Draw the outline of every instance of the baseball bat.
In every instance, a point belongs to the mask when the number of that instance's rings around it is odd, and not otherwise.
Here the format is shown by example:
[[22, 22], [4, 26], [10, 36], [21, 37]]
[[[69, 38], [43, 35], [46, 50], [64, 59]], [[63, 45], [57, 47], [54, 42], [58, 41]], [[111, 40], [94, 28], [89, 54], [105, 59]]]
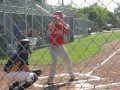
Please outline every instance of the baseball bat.
[[[39, 4], [35, 3], [36, 8], [38, 8], [38, 10], [43, 11], [47, 14], [51, 16], [52, 18], [52, 14], [50, 13], [45, 9], [41, 6]], [[63, 23], [67, 26], [66, 22], [64, 20], [60, 19]]]
[[35, 6], [39, 9], [37, 10], [43, 11], [47, 14], [51, 16], [53, 15], [50, 13], [45, 9], [38, 4], [36, 2]]

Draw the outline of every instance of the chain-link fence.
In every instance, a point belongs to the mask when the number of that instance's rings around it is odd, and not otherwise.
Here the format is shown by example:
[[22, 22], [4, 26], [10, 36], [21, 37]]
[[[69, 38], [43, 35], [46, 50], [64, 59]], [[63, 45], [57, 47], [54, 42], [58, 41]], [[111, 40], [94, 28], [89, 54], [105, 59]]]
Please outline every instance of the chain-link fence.
[[[0, 90], [17, 90], [23, 90], [26, 88], [29, 90], [37, 89], [35, 90], [97, 90], [120, 90], [120, 80], [119, 76], [120, 74], [119, 67], [120, 59], [119, 61], [120, 55], [120, 1], [118, 0], [1, 0], [0, 3], [0, 64], [1, 62], [0, 69]], [[41, 76], [37, 77], [38, 73], [28, 70], [29, 68], [33, 70], [34, 69], [40, 69], [42, 72]], [[22, 42], [28, 42], [22, 40], [30, 40], [30, 52]], [[58, 11], [65, 15], [64, 19], [58, 16], [60, 14], [54, 14]], [[4, 71], [5, 67], [9, 70], [8, 72]], [[13, 65], [18, 71], [13, 70]], [[67, 75], [70, 74], [71, 80]], [[57, 24], [54, 26], [54, 22], [57, 22]], [[21, 61], [20, 65], [17, 64]], [[59, 55], [62, 58], [58, 58]], [[10, 71], [11, 69], [14, 71]]]

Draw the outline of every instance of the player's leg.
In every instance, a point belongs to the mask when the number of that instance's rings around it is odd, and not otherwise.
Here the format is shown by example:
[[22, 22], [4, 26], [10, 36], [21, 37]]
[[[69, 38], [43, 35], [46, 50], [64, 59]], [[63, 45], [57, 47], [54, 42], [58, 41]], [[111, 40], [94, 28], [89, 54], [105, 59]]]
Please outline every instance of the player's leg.
[[68, 54], [68, 53], [64, 47], [65, 46], [61, 46], [60, 48], [59, 46], [59, 54], [62, 59], [63, 59], [66, 64], [68, 68], [69, 74], [71, 78], [69, 81], [72, 81], [77, 80], [74, 73], [73, 66], [73, 65]]
[[[12, 73], [14, 79], [18, 82], [20, 82], [18, 84], [14, 83], [12, 83], [14, 84], [9, 87], [10, 89], [11, 90], [12, 90], [13, 87], [13, 90], [15, 90], [17, 87], [18, 90], [20, 90], [18, 89], [23, 90], [33, 85], [33, 83], [35, 83], [38, 79], [38, 77], [35, 73], [31, 72], [16, 72], [18, 73], [13, 75]], [[11, 89], [11, 87], [12, 87], [12, 88]]]
[[50, 51], [52, 59], [53, 60], [52, 63], [49, 76], [48, 79], [47, 84], [52, 84], [53, 83], [53, 79], [55, 75], [57, 63], [58, 56], [57, 53], [57, 47], [56, 47], [52, 45], [51, 47], [50, 45]]
[[36, 73], [30, 72], [29, 71], [29, 75], [28, 72], [24, 74], [24, 76], [28, 75], [24, 81], [21, 82], [19, 86], [26, 89], [27, 88], [28, 88], [34, 84], [32, 83], [35, 83], [38, 79], [38, 77]]
[[18, 74], [15, 72], [11, 72], [9, 73], [5, 73], [3, 79], [8, 82], [7, 83], [9, 86], [9, 90], [15, 90], [15, 87], [18, 86], [19, 86], [19, 82], [15, 80], [15, 78], [14, 77]]

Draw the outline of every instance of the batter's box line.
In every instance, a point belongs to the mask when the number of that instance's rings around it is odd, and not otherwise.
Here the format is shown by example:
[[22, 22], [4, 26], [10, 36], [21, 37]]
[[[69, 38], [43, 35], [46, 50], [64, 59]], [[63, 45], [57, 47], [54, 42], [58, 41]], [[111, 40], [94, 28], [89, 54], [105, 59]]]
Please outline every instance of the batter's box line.
[[[75, 73], [76, 76], [80, 76], [84, 77], [97, 79], [102, 79], [100, 77], [87, 74], [79, 73]], [[69, 74], [67, 74], [63, 73], [65, 74], [55, 75], [55, 77], [64, 77], [62, 76], [66, 77], [64, 76], [69, 76]], [[41, 76], [43, 77], [39, 77], [39, 79], [47, 79], [49, 77], [47, 76]]]
[[[116, 87], [120, 87], [120, 82], [116, 83], [113, 83], [100, 85], [95, 85], [97, 86], [91, 85], [87, 85], [89, 86], [85, 85], [81, 86], [80, 84], [76, 84], [74, 88], [76, 89], [74, 90], [86, 90], [97, 89], [101, 89], [99, 90], [103, 89], [107, 89], [108, 90], [108, 87], [110, 89], [114, 87], [115, 86]], [[116, 90], [118, 90], [117, 88]], [[81, 89], [81, 87], [82, 87], [82, 88]]]
[[[88, 79], [85, 80], [81, 80], [72, 82], [72, 84], [74, 84], [81, 83], [85, 82], [83, 83], [91, 81], [95, 81], [104, 80], [101, 78], [96, 76], [85, 74], [79, 73], [75, 73], [75, 75], [78, 75], [83, 77], [87, 77]], [[69, 76], [69, 74], [68, 74], [62, 73], [64, 74], [56, 75], [55, 74], [55, 78], [58, 77]], [[49, 87], [49, 85], [40, 85], [36, 83], [35, 82], [34, 86], [43, 87], [41, 88], [45, 87]], [[53, 84], [56, 85], [60, 85], [58, 86], [66, 84], [71, 84], [70, 82], [60, 82], [62, 83]], [[47, 79], [49, 77], [47, 76], [42, 76], [44, 77], [39, 77], [39, 79]], [[93, 78], [91, 79], [88, 78]], [[104, 77], [104, 79], [105, 79], [105, 78]], [[50, 84], [50, 86], [51, 86], [51, 85]]]
[[119, 49], [113, 53], [107, 58], [104, 60], [102, 61], [104, 62], [98, 63], [99, 64], [95, 67], [93, 67], [95, 68], [86, 74], [90, 74], [89, 75], [91, 74], [97, 69], [101, 67], [102, 66], [107, 62], [116, 54], [120, 51], [120, 49]]
[[70, 84], [74, 85], [75, 84], [76, 85], [82, 83], [86, 84], [87, 82], [94, 81], [105, 80], [107, 78], [102, 78], [104, 79], [93, 79], [81, 80], [71, 82], [65, 81], [67, 82], [55, 83], [50, 85], [46, 85], [36, 84], [38, 83], [33, 84], [33, 86], [43, 88], [45, 88], [53, 86], [63, 86], [72, 85]]

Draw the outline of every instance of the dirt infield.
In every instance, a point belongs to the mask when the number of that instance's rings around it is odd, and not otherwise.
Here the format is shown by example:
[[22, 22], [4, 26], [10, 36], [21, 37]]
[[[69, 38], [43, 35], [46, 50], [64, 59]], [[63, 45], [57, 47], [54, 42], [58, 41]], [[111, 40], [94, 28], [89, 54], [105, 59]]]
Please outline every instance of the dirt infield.
[[[56, 76], [54, 80], [54, 85], [46, 85], [47, 77], [49, 73], [49, 66], [35, 66], [34, 68], [38, 68], [42, 69], [43, 73], [37, 82], [32, 86], [28, 89], [26, 90], [120, 90], [120, 44], [119, 40], [117, 40], [110, 43], [108, 43], [103, 46], [104, 51], [90, 58], [90, 59], [83, 62], [79, 63], [75, 65], [74, 66], [76, 75], [79, 79], [78, 81], [70, 82], [72, 83], [66, 82], [69, 80], [69, 76], [67, 73], [67, 71], [65, 65], [58, 65], [56, 72]], [[7, 90], [7, 85], [5, 84], [5, 80], [4, 83], [1, 79], [0, 86], [0, 90]], [[0, 76], [2, 76], [2, 71], [0, 71]], [[30, 67], [32, 68], [34, 67]]]

